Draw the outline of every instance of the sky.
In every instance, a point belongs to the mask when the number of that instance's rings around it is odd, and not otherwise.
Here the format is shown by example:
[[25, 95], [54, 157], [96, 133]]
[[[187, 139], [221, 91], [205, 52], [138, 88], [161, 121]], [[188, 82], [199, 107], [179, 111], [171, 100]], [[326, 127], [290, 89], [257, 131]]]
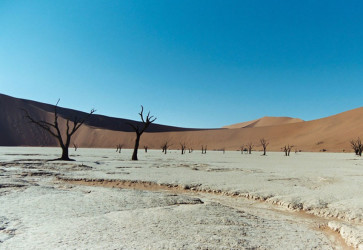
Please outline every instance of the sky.
[[61, 98], [59, 106], [85, 111], [95, 108], [98, 114], [137, 120], [141, 105], [157, 117], [157, 123], [183, 127], [214, 128], [267, 116], [287, 116], [310, 120], [328, 116], [363, 106], [363, 1], [308, 0], [304, 1], [258, 0], [243, 1], [183, 0], [178, 1], [162, 0], [124, 0], [120, 1], [68, 0], [26, 0], [0, 0], [0, 93], [16, 97], [54, 104]]

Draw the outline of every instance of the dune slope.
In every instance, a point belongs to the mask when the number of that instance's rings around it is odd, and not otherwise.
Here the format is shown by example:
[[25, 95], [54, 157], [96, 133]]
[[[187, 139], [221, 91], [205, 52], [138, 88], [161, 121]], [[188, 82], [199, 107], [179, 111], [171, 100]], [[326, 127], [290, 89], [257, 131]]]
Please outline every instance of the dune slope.
[[301, 122], [303, 122], [303, 120], [298, 118], [284, 117], [266, 117], [268, 116], [258, 119], [254, 120], [235, 124], [225, 126], [222, 128], [234, 129], [238, 128], [257, 127], [273, 126], [287, 124]]
[[[24, 118], [24, 109], [35, 119], [53, 122], [54, 118], [54, 105], [47, 104], [28, 100], [11, 97], [6, 95], [0, 94], [0, 146], [17, 146], [21, 145], [28, 146], [52, 146], [57, 145], [57, 141], [35, 125], [29, 123], [27, 119]], [[131, 126], [127, 123], [138, 124], [139, 122], [131, 120], [104, 116], [102, 115], [92, 115], [89, 120], [86, 121], [86, 126], [99, 130], [132, 132]], [[74, 117], [81, 118], [85, 117], [87, 113], [66, 108], [58, 107], [59, 119], [60, 123], [64, 125], [64, 121], [68, 118], [73, 119]], [[147, 132], [187, 131], [195, 130], [197, 129], [191, 129], [161, 125], [159, 124], [151, 124]]]
[[[336, 152], [351, 151], [349, 141], [358, 137], [363, 138], [363, 108], [358, 108], [340, 114], [316, 120], [303, 122], [298, 119], [290, 118], [276, 118], [266, 117], [248, 124], [242, 128], [230, 129], [191, 129], [152, 124], [151, 128], [142, 136], [140, 147], [146, 146], [157, 149], [167, 140], [173, 149], [180, 148], [180, 143], [186, 143], [188, 148], [200, 149], [202, 145], [207, 145], [208, 150], [238, 150], [247, 143], [252, 142], [255, 150], [261, 150], [259, 143], [260, 138], [266, 138], [269, 142], [268, 151], [280, 151], [285, 144], [295, 145], [295, 149], [305, 151], [332, 151]], [[0, 146], [57, 146], [57, 141], [48, 134], [25, 120], [22, 109], [26, 109], [36, 118], [52, 121], [54, 106], [46, 104], [0, 95]], [[119, 144], [123, 144], [124, 148], [132, 148], [135, 140], [135, 134], [130, 129], [126, 122], [137, 122], [128, 120], [98, 115], [94, 115], [73, 137], [74, 142], [80, 147], [114, 147]], [[64, 127], [64, 118], [75, 116], [83, 117], [86, 113], [68, 109], [59, 108], [61, 128]]]

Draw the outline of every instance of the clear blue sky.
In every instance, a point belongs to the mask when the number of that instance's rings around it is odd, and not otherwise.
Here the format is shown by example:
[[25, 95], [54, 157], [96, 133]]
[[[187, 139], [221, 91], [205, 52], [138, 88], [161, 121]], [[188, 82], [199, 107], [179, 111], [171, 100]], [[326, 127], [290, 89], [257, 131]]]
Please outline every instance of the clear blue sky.
[[157, 123], [188, 127], [216, 127], [254, 119], [264, 116], [290, 116], [310, 120], [363, 106], [363, 1], [318, 1], [314, 0], [300, 1], [256, 0], [224, 1], [169, 1], [140, 1], [130, 0], [110, 1], [72, 0], [44, 1], [0, 0], [0, 92], [12, 96], [54, 104], [61, 97], [60, 106], [88, 111], [94, 106], [99, 114], [132, 119], [137, 119], [141, 103], [158, 118]]

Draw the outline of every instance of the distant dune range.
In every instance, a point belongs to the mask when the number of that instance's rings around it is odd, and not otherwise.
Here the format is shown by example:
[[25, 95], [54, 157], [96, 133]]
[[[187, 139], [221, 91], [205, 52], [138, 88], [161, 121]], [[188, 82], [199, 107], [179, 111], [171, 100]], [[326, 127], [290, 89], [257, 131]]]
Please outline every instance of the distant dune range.
[[273, 126], [287, 124], [301, 122], [303, 122], [303, 120], [298, 118], [284, 117], [262, 117], [262, 118], [250, 121], [224, 126], [223, 128], [233, 129], [242, 128], [262, 127], [270, 126]]
[[[168, 141], [172, 144], [171, 148], [176, 149], [180, 147], [180, 141], [197, 150], [201, 150], [201, 145], [207, 145], [208, 150], [216, 150], [224, 148], [228, 150], [237, 150], [243, 145], [252, 142], [256, 145], [254, 150], [262, 150], [258, 140], [263, 137], [269, 140], [268, 151], [278, 151], [286, 144], [293, 144], [298, 149], [304, 151], [319, 151], [323, 149], [332, 152], [352, 151], [349, 144], [349, 140], [359, 137], [363, 138], [363, 107], [328, 117], [311, 121], [304, 121], [298, 118], [280, 117], [265, 117], [253, 121], [240, 123], [217, 129], [192, 129], [152, 124], [148, 130], [141, 138], [140, 148], [146, 145], [151, 149], [160, 149], [163, 142]], [[33, 101], [15, 98], [0, 94], [0, 146], [58, 146], [57, 141], [46, 132], [25, 120], [22, 109], [28, 110], [31, 115], [38, 119], [44, 119], [50, 122], [54, 120], [53, 110], [55, 106]], [[116, 148], [116, 144], [123, 144], [125, 148], [133, 148], [135, 136], [127, 122], [137, 123], [130, 120], [99, 115], [93, 115], [89, 121], [73, 136], [74, 142], [80, 147], [95, 147]], [[83, 117], [86, 113], [70, 109], [58, 108], [60, 125], [64, 128], [66, 118], [72, 116]]]

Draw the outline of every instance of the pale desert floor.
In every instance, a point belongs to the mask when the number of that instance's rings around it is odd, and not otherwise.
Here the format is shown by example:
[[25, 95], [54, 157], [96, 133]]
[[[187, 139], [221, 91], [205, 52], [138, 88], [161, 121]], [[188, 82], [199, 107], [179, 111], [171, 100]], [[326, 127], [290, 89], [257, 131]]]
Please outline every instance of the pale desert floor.
[[113, 149], [79, 149], [70, 153], [75, 162], [47, 161], [59, 157], [59, 148], [42, 148], [0, 147], [0, 249], [348, 249], [352, 248], [363, 249], [363, 159], [350, 153], [293, 153], [287, 158], [279, 151], [262, 157], [260, 152], [254, 152], [250, 155], [243, 155], [239, 152], [208, 152], [203, 156], [199, 150], [183, 155], [178, 151], [171, 151], [166, 155], [151, 149], [147, 154], [139, 150], [139, 161], [130, 161], [132, 150], [122, 150], [121, 155]]

